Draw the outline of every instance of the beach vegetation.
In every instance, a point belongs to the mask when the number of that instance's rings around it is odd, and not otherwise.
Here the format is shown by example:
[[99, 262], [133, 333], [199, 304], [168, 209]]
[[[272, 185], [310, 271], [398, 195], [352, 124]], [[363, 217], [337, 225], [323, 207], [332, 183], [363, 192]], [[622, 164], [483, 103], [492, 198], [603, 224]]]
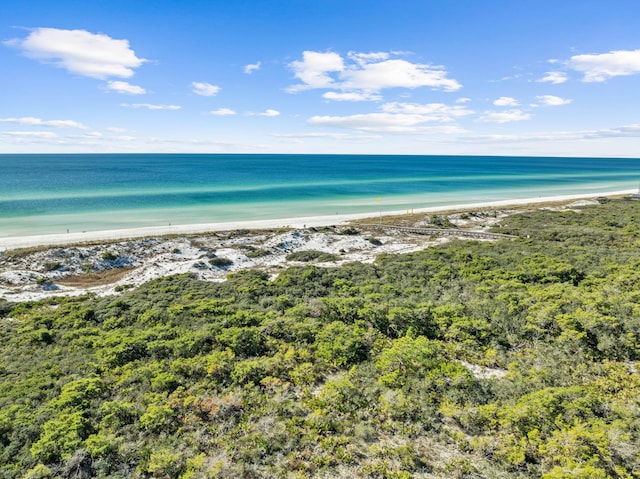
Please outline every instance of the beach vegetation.
[[117, 292], [121, 292], [134, 287], [135, 286], [131, 283], [125, 283], [127, 284], [122, 284], [115, 286], [114, 290]]
[[350, 227], [344, 228], [338, 231], [338, 234], [345, 235], [360, 235], [360, 231], [356, 228], [351, 226]]
[[64, 267], [62, 263], [57, 261], [53, 261], [49, 262], [45, 262], [43, 266], [43, 269], [47, 272], [49, 272], [63, 269]]
[[382, 241], [374, 236], [369, 236], [367, 239], [368, 242], [375, 246], [380, 246], [383, 244]]
[[432, 215], [429, 220], [430, 225], [436, 226], [440, 228], [458, 228], [447, 216], [443, 215]]
[[269, 255], [272, 253], [269, 250], [256, 247], [256, 246], [246, 244], [243, 244], [238, 247], [243, 250], [245, 255], [249, 258], [257, 258]]
[[289, 254], [285, 257], [289, 261], [310, 262], [314, 261], [319, 262], [330, 262], [336, 260], [336, 256], [330, 253], [314, 250], [304, 250], [298, 251]]
[[82, 274], [66, 276], [66, 277], [56, 280], [56, 282], [65, 286], [78, 287], [89, 287], [112, 284], [120, 280], [132, 272], [134, 268], [129, 266], [122, 266], [122, 267], [107, 269], [100, 271], [92, 272], [90, 267], [84, 268]]
[[224, 269], [232, 265], [233, 264], [233, 260], [223, 257], [214, 257], [209, 260], [209, 264], [213, 267], [217, 268]]
[[10, 311], [14, 309], [15, 305], [15, 303], [13, 303], [3, 298], [0, 298], [0, 317], [5, 317]]
[[106, 261], [116, 261], [119, 257], [118, 255], [110, 251], [106, 251], [102, 253], [101, 258]]
[[245, 255], [249, 258], [257, 258], [270, 255], [272, 253], [268, 250], [267, 250], [259, 248], [255, 248], [253, 249], [245, 251]]
[[456, 240], [410, 254], [381, 254], [375, 263], [352, 262], [332, 269], [304, 263], [281, 270], [275, 280], [265, 271], [247, 270], [231, 273], [224, 282], [203, 282], [188, 274], [161, 278], [110, 296], [53, 297], [46, 300], [15, 303], [0, 299], [0, 477], [173, 478], [219, 477], [494, 478], [633, 478], [640, 469], [640, 258], [640, 203], [613, 200], [605, 204], [576, 207], [574, 211], [532, 211], [505, 217], [494, 228], [517, 235], [519, 239], [490, 242]]

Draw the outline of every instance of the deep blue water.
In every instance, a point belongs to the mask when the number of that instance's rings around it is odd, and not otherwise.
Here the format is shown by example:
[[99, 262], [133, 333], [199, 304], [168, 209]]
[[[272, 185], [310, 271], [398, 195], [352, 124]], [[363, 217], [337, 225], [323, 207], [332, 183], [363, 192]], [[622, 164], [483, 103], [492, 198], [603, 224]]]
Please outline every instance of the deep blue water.
[[637, 188], [640, 177], [640, 159], [459, 156], [288, 155], [162, 154], [89, 154], [13, 155], [0, 155], [0, 237], [20, 235], [147, 226], [281, 218], [401, 210], [435, 206], [570, 194], [593, 194]]

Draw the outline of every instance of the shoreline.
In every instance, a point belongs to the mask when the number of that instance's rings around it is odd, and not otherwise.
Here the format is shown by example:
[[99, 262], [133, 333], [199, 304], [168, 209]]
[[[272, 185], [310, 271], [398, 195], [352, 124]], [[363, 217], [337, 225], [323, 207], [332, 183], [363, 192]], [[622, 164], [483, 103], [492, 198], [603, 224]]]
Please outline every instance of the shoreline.
[[[369, 218], [374, 219], [383, 216], [398, 216], [406, 214], [408, 210], [398, 211], [376, 212], [308, 217], [211, 223], [147, 227], [111, 230], [102, 230], [74, 233], [66, 233], [8, 237], [0, 238], [0, 254], [7, 250], [42, 246], [58, 246], [90, 242], [104, 242], [160, 236], [202, 234], [241, 229], [255, 230], [275, 228], [285, 228], [302, 229], [308, 227], [317, 227], [337, 225], [345, 225], [351, 221]], [[512, 199], [478, 203], [458, 204], [411, 209], [412, 214], [421, 214], [457, 210], [484, 208], [517, 206], [595, 198], [625, 195], [636, 193], [636, 189], [592, 194], [577, 194], [518, 199]]]

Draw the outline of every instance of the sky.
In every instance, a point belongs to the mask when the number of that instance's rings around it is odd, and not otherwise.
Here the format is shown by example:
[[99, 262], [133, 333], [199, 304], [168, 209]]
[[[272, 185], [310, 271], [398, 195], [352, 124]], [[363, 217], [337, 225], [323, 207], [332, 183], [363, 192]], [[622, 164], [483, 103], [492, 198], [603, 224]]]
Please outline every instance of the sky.
[[397, 154], [640, 157], [640, 0], [253, 0], [1, 0], [0, 11], [0, 153], [126, 153], [131, 152]]

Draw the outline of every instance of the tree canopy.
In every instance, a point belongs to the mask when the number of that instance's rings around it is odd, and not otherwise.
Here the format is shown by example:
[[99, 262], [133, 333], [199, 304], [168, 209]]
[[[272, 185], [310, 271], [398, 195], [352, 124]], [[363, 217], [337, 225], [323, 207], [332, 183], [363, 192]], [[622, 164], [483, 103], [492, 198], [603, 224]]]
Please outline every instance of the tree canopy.
[[311, 477], [410, 478], [634, 478], [640, 472], [640, 288], [640, 203], [621, 200], [569, 210], [541, 210], [506, 217], [495, 231], [518, 235], [520, 239], [491, 242], [456, 241], [412, 254], [381, 256], [375, 264], [351, 263], [335, 269], [307, 265], [285, 269], [274, 281], [260, 271], [241, 271], [222, 283], [206, 283], [185, 275], [163, 278], [113, 297], [66, 297], [37, 302], [0, 303], [0, 478], [38, 477], [301, 478]]

